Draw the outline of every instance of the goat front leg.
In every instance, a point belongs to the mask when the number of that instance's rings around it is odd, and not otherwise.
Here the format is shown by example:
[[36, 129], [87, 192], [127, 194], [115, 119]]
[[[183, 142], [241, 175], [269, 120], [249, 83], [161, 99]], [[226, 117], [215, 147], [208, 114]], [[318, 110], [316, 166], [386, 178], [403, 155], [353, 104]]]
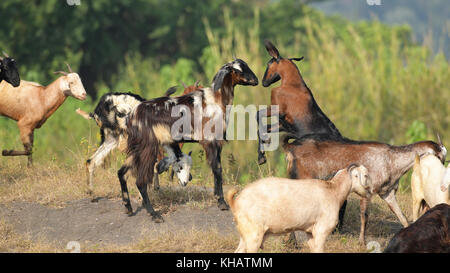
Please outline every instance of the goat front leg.
[[360, 203], [360, 217], [361, 225], [359, 241], [361, 245], [365, 245], [365, 233], [367, 225], [368, 219], [368, 214], [367, 209], [369, 201], [367, 198], [361, 198]]
[[[113, 150], [118, 146], [119, 142], [118, 137], [112, 136], [113, 135], [108, 135], [105, 140], [96, 151], [86, 162], [87, 169], [88, 173], [88, 179], [87, 183], [89, 188], [87, 193], [92, 196], [93, 190], [93, 186], [94, 172], [96, 168], [103, 163], [105, 159], [111, 152]], [[96, 201], [93, 198], [92, 201]]]
[[403, 214], [399, 206], [395, 195], [396, 191], [395, 190], [391, 190], [387, 195], [380, 196], [388, 205], [391, 210], [397, 217], [400, 221], [403, 226], [403, 227], [407, 227], [409, 225], [407, 220], [405, 216]]
[[118, 176], [120, 183], [121, 187], [121, 191], [123, 203], [126, 209], [126, 214], [130, 215], [129, 216], [133, 215], [133, 212], [131, 204], [130, 199], [129, 193], [127, 187], [127, 182], [125, 178], [126, 173], [129, 171], [130, 167], [125, 164], [120, 168], [118, 172]]
[[262, 118], [269, 117], [273, 115], [279, 115], [279, 112], [274, 110], [273, 112], [271, 108], [267, 108], [265, 109], [259, 110], [256, 115], [257, 122], [258, 126], [257, 134], [258, 140], [258, 164], [260, 165], [265, 164], [267, 160], [265, 154], [265, 152], [261, 149], [263, 148], [263, 144], [268, 142], [270, 139], [268, 135], [268, 133], [282, 130], [278, 121], [276, 124], [268, 124], [266, 125], [266, 129], [263, 135], [261, 133], [261, 128], [263, 128], [263, 123]]
[[216, 141], [212, 141], [214, 142], [209, 142], [203, 145], [205, 150], [208, 163], [209, 164], [214, 176], [214, 194], [218, 199], [218, 207], [222, 210], [228, 210], [229, 206], [227, 204], [224, 199], [222, 183], [223, 184], [221, 160], [221, 148], [222, 150], [221, 144]]
[[20, 132], [20, 137], [24, 147], [24, 151], [7, 150], [3, 150], [2, 153], [3, 156], [28, 156], [28, 161], [27, 166], [30, 167], [32, 166], [32, 151], [34, 136], [34, 131], [31, 126], [22, 126], [19, 122], [18, 124]]

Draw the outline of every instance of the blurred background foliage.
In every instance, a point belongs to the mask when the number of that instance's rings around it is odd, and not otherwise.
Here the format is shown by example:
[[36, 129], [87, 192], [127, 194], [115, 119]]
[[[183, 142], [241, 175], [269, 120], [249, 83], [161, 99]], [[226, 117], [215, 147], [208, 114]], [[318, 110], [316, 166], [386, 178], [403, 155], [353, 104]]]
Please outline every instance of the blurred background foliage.
[[[197, 80], [208, 86], [217, 70], [234, 55], [246, 61], [261, 81], [269, 57], [263, 46], [263, 38], [271, 39], [284, 57], [306, 57], [297, 65], [321, 108], [346, 137], [361, 140], [375, 140], [399, 145], [425, 139], [435, 140], [439, 131], [445, 145], [449, 143], [450, 127], [448, 42], [450, 22], [446, 16], [437, 21], [418, 15], [416, 21], [406, 24], [412, 18], [411, 13], [428, 12], [422, 1], [382, 1], [382, 6], [369, 6], [363, 1], [311, 1], [289, 0], [257, 1], [231, 0], [116, 0], [81, 0], [79, 6], [71, 6], [60, 0], [1, 0], [0, 5], [0, 18], [5, 18], [0, 26], [0, 49], [17, 58], [22, 79], [48, 84], [56, 78], [52, 71], [64, 69], [66, 60], [80, 75], [90, 98], [82, 103], [70, 97], [35, 135], [35, 160], [44, 162], [50, 160], [68, 164], [83, 161], [93, 152], [99, 141], [98, 129], [94, 122], [88, 122], [73, 112], [78, 107], [91, 112], [100, 95], [110, 91], [123, 92], [133, 91], [147, 98], [160, 96], [170, 86], [178, 85], [181, 94], [181, 81], [191, 85]], [[256, 141], [230, 141], [224, 148], [223, 157], [225, 180], [231, 183], [246, 183], [261, 176], [269, 175], [286, 176], [283, 150], [269, 153], [269, 163], [261, 167], [256, 164]], [[270, 103], [270, 88], [238, 86], [235, 91], [235, 104], [250, 105], [265, 105]], [[15, 122], [1, 117], [0, 148], [22, 148]], [[211, 174], [205, 162], [205, 157], [199, 145], [187, 144], [194, 150], [195, 176], [197, 181], [211, 180]], [[398, 20], [384, 22], [383, 10], [392, 12], [391, 2], [397, 2], [396, 8], [410, 11], [387, 16]], [[439, 8], [445, 11], [449, 7], [445, 1], [433, 1], [432, 11], [440, 16]], [[119, 160], [113, 161], [115, 169], [123, 157], [117, 155]], [[27, 160], [18, 158], [3, 158], [0, 160]], [[426, 38], [431, 35], [440, 36], [433, 40]], [[420, 25], [422, 32], [416, 32], [416, 25]], [[427, 35], [424, 29], [431, 29], [431, 34]], [[345, 13], [351, 8], [352, 16]], [[432, 41], [439, 41], [438, 47]], [[400, 20], [405, 13], [405, 21]]]

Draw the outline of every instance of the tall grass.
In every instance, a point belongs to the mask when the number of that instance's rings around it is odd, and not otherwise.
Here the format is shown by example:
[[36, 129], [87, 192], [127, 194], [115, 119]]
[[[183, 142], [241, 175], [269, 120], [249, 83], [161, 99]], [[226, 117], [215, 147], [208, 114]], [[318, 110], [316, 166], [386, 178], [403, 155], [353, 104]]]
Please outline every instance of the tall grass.
[[[285, 57], [305, 56], [304, 60], [298, 64], [300, 71], [322, 109], [346, 137], [354, 139], [369, 139], [395, 144], [404, 144], [412, 140], [407, 132], [417, 127], [417, 123], [424, 124], [422, 137], [436, 141], [435, 133], [439, 132], [445, 143], [449, 143], [450, 127], [450, 94], [448, 84], [450, 80], [449, 63], [442, 54], [432, 55], [428, 48], [408, 43], [404, 38], [404, 27], [389, 28], [377, 22], [338, 26], [323, 17], [312, 19], [306, 16], [295, 20], [297, 24], [304, 26], [307, 34], [293, 33], [295, 42], [291, 44], [277, 43], [277, 37], [269, 37]], [[224, 11], [225, 32], [220, 34], [211, 29], [208, 19], [202, 18], [209, 43], [197, 60], [180, 59], [171, 65], [161, 65], [153, 59], [142, 59], [139, 55], [127, 56], [126, 64], [115, 77], [114, 90], [100, 84], [100, 94], [111, 91], [133, 91], [148, 98], [159, 96], [170, 86], [179, 85], [181, 80], [189, 84], [200, 78], [203, 85], [208, 85], [219, 67], [235, 56], [246, 61], [261, 81], [269, 56], [265, 50], [260, 35], [260, 21], [259, 10], [255, 9], [253, 26], [245, 29], [235, 25], [229, 11]], [[35, 160], [41, 161], [50, 160], [72, 163], [88, 156], [99, 140], [98, 129], [94, 123], [86, 121], [74, 113], [75, 109], [93, 110], [95, 104], [91, 101], [81, 102], [71, 98], [35, 133]], [[261, 176], [272, 175], [286, 176], [284, 155], [281, 150], [270, 152], [268, 164], [260, 167], [256, 164], [256, 141], [230, 141], [224, 148], [222, 157], [226, 183], [246, 183]], [[270, 88], [256, 87], [237, 86], [235, 90], [235, 104], [270, 104]], [[22, 148], [14, 121], [1, 117], [0, 148]], [[188, 144], [186, 149], [194, 149], [195, 175], [206, 181], [212, 181], [211, 174], [199, 145]], [[3, 162], [12, 158], [1, 158]]]

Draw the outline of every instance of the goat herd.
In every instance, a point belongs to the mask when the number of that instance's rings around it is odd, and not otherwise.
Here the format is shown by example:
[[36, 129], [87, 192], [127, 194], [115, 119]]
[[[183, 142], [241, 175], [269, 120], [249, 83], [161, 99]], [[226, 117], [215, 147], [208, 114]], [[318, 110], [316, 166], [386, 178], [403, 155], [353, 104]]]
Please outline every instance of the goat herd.
[[[283, 58], [273, 44], [266, 40], [265, 45], [270, 57], [262, 82], [265, 88], [281, 79], [281, 85], [271, 90], [271, 105], [279, 106], [275, 112], [271, 107], [257, 112], [256, 121], [273, 116], [278, 117], [278, 122], [266, 125], [267, 131], [262, 133], [258, 129], [258, 164], [264, 164], [266, 160], [262, 145], [270, 141], [269, 132], [285, 132], [283, 145], [288, 163], [289, 178], [267, 178], [251, 183], [238, 194], [236, 189], [231, 189], [224, 198], [222, 183], [221, 150], [224, 143], [227, 124], [226, 114], [215, 123], [213, 136], [202, 130], [173, 130], [175, 124], [187, 113], [193, 113], [193, 118], [188, 119], [187, 128], [206, 127], [216, 113], [226, 113], [227, 106], [232, 105], [235, 85], [258, 85], [258, 78], [243, 60], [236, 59], [222, 66], [213, 79], [211, 87], [200, 86], [197, 81], [193, 86], [186, 86], [182, 96], [171, 97], [176, 88], [170, 88], [163, 97], [147, 100], [133, 93], [108, 93], [102, 96], [94, 111], [90, 113], [77, 109], [77, 113], [88, 119], [94, 119], [100, 128], [101, 145], [87, 161], [89, 193], [93, 194], [93, 181], [95, 168], [102, 164], [106, 156], [117, 147], [128, 156], [118, 172], [125, 212], [133, 216], [127, 185], [127, 173], [134, 175], [142, 200], [142, 205], [156, 222], [163, 222], [161, 215], [153, 209], [147, 193], [148, 184], [153, 182], [155, 190], [159, 188], [158, 175], [171, 167], [181, 185], [185, 186], [192, 178], [190, 171], [192, 164], [191, 153], [182, 153], [182, 144], [188, 142], [201, 143], [214, 176], [214, 192], [221, 210], [231, 209], [240, 235], [240, 242], [236, 252], [257, 252], [268, 235], [288, 233], [295, 238], [293, 231], [300, 230], [307, 232], [309, 249], [314, 252], [323, 252], [326, 238], [337, 227], [342, 229], [347, 197], [352, 191], [360, 196], [360, 243], [365, 244], [365, 232], [368, 219], [367, 207], [372, 196], [377, 194], [383, 199], [405, 228], [396, 234], [384, 252], [450, 252], [450, 214], [449, 197], [450, 169], [443, 166], [447, 152], [438, 135], [438, 142], [422, 141], [402, 146], [397, 146], [371, 141], [357, 141], [344, 137], [319, 107], [294, 62], [304, 58]], [[17, 121], [25, 151], [3, 150], [3, 156], [28, 156], [28, 164], [32, 165], [33, 132], [47, 120], [70, 95], [84, 101], [86, 94], [81, 79], [68, 65], [69, 72], [58, 71], [62, 75], [48, 86], [20, 80], [14, 59], [5, 54], [0, 63], [0, 95], [0, 114]], [[411, 168], [414, 169], [411, 181], [414, 223], [409, 226], [396, 200], [399, 179]]]

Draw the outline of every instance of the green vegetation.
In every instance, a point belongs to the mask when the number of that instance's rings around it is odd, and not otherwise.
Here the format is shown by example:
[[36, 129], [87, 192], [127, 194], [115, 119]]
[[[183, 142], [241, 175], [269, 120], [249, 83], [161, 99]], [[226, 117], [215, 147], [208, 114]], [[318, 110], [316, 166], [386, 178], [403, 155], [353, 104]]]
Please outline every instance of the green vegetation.
[[[298, 66], [319, 105], [345, 136], [356, 140], [370, 139], [398, 145], [424, 139], [435, 140], [438, 131], [444, 143], [450, 143], [450, 95], [448, 83], [450, 79], [449, 64], [443, 54], [434, 54], [426, 47], [413, 44], [409, 27], [389, 27], [378, 22], [351, 23], [341, 18], [327, 17], [313, 9], [294, 0], [271, 1], [248, 5], [246, 1], [143, 1], [81, 1], [82, 5], [74, 7], [66, 6], [64, 1], [27, 1], [3, 0], [0, 4], [0, 17], [7, 18], [11, 12], [18, 20], [6, 20], [6, 25], [0, 26], [0, 47], [18, 59], [23, 80], [34, 80], [46, 84], [56, 77], [49, 72], [62, 69], [64, 61], [69, 61], [74, 69], [78, 67], [87, 90], [92, 95], [115, 91], [132, 91], [149, 98], [161, 95], [169, 86], [180, 85], [180, 80], [190, 84], [199, 79], [203, 85], [208, 85], [216, 71], [234, 55], [245, 60], [261, 81], [269, 57], [263, 46], [263, 38], [271, 39], [284, 57], [306, 57]], [[97, 99], [82, 102], [69, 98], [35, 135], [35, 162], [56, 161], [66, 164], [78, 163], [92, 153], [99, 140], [98, 129], [94, 122], [84, 120], [74, 112], [77, 107], [92, 112]], [[283, 150], [268, 152], [269, 163], [261, 167], [257, 165], [256, 141], [230, 141], [224, 148], [222, 160], [224, 165], [225, 183], [247, 183], [264, 175], [286, 175]], [[234, 104], [269, 104], [271, 89], [260, 85], [256, 87], [236, 87]], [[7, 118], [0, 118], [0, 148], [22, 148], [15, 123]], [[186, 150], [193, 149], [195, 181], [213, 181], [199, 145], [187, 144]], [[26, 158], [3, 158], [1, 160], [22, 160]]]

